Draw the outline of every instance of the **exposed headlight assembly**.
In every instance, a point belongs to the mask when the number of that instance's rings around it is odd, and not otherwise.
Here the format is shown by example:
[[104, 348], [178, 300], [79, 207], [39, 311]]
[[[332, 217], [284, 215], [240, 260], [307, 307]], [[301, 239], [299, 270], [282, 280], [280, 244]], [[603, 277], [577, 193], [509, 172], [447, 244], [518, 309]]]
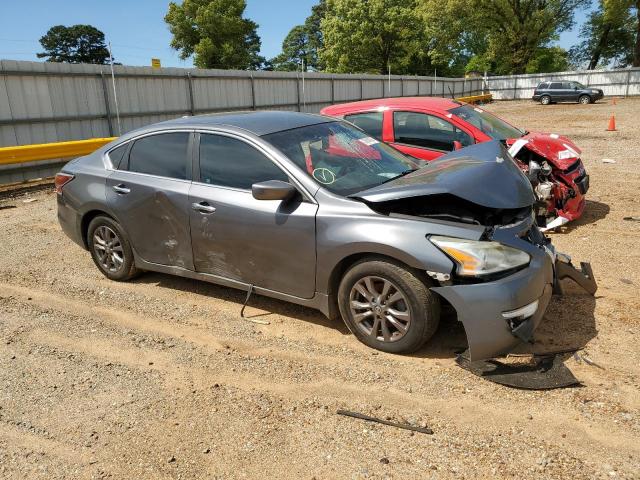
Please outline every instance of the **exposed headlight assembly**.
[[457, 265], [457, 274], [465, 276], [480, 276], [514, 269], [530, 263], [530, 256], [526, 252], [491, 241], [477, 241], [441, 236], [429, 236], [430, 241], [451, 258]]

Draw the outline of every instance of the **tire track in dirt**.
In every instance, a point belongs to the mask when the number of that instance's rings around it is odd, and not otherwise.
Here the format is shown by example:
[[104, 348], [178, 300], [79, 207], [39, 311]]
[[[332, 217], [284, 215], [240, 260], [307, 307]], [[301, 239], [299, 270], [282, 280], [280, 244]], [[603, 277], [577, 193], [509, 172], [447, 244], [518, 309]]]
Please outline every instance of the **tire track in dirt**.
[[[176, 386], [187, 387], [195, 386], [205, 390], [218, 383], [249, 392], [266, 392], [289, 402], [306, 400], [313, 396], [340, 407], [349, 407], [343, 404], [347, 398], [351, 404], [395, 406], [399, 413], [406, 415], [416, 411], [439, 411], [438, 421], [453, 424], [458, 428], [488, 429], [500, 431], [502, 423], [517, 424], [522, 421], [522, 416], [517, 412], [508, 411], [508, 405], [479, 405], [471, 399], [443, 398], [424, 399], [393, 388], [383, 391], [375, 387], [349, 384], [334, 378], [327, 378], [300, 383], [292, 382], [279, 378], [277, 382], [244, 372], [232, 372], [208, 369], [196, 366], [178, 366], [170, 353], [146, 352], [140, 349], [130, 349], [111, 341], [91, 337], [71, 338], [40, 329], [29, 334], [29, 338], [39, 344], [44, 344], [76, 354], [80, 353], [95, 359], [117, 363], [142, 371], [158, 371], [165, 375], [170, 389]], [[588, 460], [594, 448], [602, 448], [604, 438], [608, 447], [616, 448], [620, 454], [637, 455], [640, 451], [628, 435], [606, 428], [578, 425], [568, 419], [566, 414], [550, 414], [546, 412], [535, 412], [539, 423], [530, 433], [550, 441], [555, 439], [557, 429], [582, 439], [580, 448], [583, 459]]]

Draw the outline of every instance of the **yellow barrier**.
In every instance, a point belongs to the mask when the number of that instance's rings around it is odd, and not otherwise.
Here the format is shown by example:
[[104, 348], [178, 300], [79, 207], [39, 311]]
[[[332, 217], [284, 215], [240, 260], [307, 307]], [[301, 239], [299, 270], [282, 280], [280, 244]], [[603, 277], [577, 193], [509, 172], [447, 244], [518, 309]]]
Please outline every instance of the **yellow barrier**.
[[97, 138], [85, 140], [32, 145], [16, 146], [0, 148], [0, 165], [25, 163], [35, 161], [62, 158], [77, 157], [91, 153], [106, 144], [118, 137], [112, 137], [110, 138]]
[[462, 97], [456, 98], [456, 100], [467, 103], [486, 102], [490, 102], [492, 99], [492, 94], [486, 94], [482, 95], [479, 95]]

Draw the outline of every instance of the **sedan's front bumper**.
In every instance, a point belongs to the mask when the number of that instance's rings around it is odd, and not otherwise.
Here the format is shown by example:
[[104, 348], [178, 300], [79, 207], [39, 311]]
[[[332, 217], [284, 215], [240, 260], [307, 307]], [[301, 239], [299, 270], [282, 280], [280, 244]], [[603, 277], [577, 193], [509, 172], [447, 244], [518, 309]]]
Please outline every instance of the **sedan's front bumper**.
[[[506, 277], [493, 281], [478, 283], [435, 287], [431, 289], [447, 300], [457, 312], [458, 320], [463, 323], [468, 341], [469, 357], [471, 361], [487, 359], [506, 354], [522, 343], [533, 342], [534, 331], [541, 322], [555, 287], [557, 293], [562, 293], [558, 289], [559, 281], [563, 278], [571, 278], [591, 294], [595, 292], [596, 285], [589, 264], [582, 264], [582, 271], [576, 270], [565, 255], [556, 255], [551, 245], [543, 245], [540, 234], [534, 235], [538, 244], [526, 239], [532, 236], [522, 231], [523, 225], [497, 230], [493, 239], [527, 251], [532, 259], [526, 268]], [[531, 306], [537, 302], [537, 309]]]
[[[459, 320], [463, 323], [468, 341], [470, 361], [492, 358], [508, 353], [520, 343], [532, 341], [534, 331], [540, 323], [548, 305], [553, 291], [553, 269], [551, 260], [547, 259], [539, 265], [528, 268], [506, 278], [491, 282], [466, 285], [457, 285], [432, 288], [455, 308]], [[530, 316], [522, 319], [513, 319], [505, 318], [504, 314], [521, 308], [537, 301], [537, 310]]]

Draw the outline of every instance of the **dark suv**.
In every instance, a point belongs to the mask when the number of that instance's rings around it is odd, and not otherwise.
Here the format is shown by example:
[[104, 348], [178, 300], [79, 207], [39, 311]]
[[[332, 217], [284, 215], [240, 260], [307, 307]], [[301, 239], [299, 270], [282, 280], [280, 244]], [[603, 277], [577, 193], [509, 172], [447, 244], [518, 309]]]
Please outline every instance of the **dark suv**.
[[540, 101], [541, 104], [546, 105], [559, 102], [578, 102], [582, 104], [589, 104], [601, 99], [604, 95], [601, 89], [586, 87], [579, 82], [569, 81], [546, 81], [539, 84], [535, 89], [532, 99], [535, 101]]

